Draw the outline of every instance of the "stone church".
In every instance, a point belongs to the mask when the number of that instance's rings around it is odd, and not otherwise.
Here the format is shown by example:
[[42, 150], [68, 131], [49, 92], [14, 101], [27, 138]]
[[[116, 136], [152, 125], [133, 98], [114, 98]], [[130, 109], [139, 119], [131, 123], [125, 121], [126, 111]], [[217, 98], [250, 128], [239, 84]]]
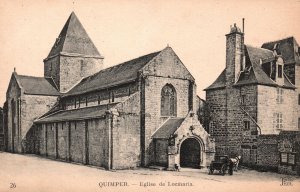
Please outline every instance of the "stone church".
[[198, 168], [207, 166], [213, 158], [215, 150], [214, 139], [207, 133], [198, 120], [198, 113], [200, 100], [196, 93], [196, 86], [194, 78], [175, 53], [170, 46], [163, 49], [111, 67], [103, 69], [103, 57], [92, 42], [76, 15], [72, 13], [65, 24], [44, 62], [44, 77], [36, 77], [20, 75], [13, 71], [6, 95], [6, 101], [4, 105], [4, 115], [5, 135], [7, 142], [7, 150], [11, 152], [24, 153], [32, 153], [54, 159], [103, 167], [107, 169], [124, 169], [142, 166], [158, 165], [171, 169], [177, 164], [183, 167], [194, 167]]
[[[211, 85], [205, 89], [206, 93], [206, 102], [210, 109], [210, 114], [209, 133], [215, 138], [217, 154], [242, 155], [242, 163], [260, 164], [260, 161], [271, 162], [275, 161], [273, 166], [276, 166], [289, 155], [290, 162], [295, 162], [295, 153], [300, 167], [300, 141], [294, 141], [293, 145], [298, 147], [290, 147], [289, 153], [280, 153], [279, 140], [276, 140], [278, 135], [299, 135], [300, 124], [300, 48], [295, 38], [291, 37], [272, 42], [265, 43], [259, 48], [250, 46], [244, 44], [244, 31], [234, 25], [226, 36], [226, 63], [225, 68], [215, 81]], [[262, 140], [263, 136], [269, 139]], [[270, 139], [273, 135], [275, 139]], [[271, 145], [268, 149], [267, 145]]]

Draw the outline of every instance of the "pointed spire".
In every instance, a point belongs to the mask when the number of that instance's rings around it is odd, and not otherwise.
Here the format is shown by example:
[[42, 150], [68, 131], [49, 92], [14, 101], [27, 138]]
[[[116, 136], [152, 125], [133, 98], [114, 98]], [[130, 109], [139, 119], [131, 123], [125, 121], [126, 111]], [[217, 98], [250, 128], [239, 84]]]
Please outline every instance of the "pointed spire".
[[77, 17], [74, 12], [73, 10], [69, 17], [55, 42], [47, 58], [54, 56], [62, 52], [68, 54], [79, 54], [88, 56], [101, 57], [101, 56], [97, 49], [90, 38]]

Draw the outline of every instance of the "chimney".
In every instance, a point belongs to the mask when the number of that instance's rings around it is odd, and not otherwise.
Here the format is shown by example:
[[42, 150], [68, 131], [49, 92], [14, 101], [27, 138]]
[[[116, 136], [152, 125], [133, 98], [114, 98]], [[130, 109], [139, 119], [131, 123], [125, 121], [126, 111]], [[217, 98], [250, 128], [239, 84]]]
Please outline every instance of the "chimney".
[[241, 71], [243, 69], [244, 41], [244, 37], [243, 33], [240, 29], [235, 23], [232, 28], [231, 26], [230, 33], [226, 35], [226, 84], [228, 85], [232, 85], [237, 82], [238, 79]]

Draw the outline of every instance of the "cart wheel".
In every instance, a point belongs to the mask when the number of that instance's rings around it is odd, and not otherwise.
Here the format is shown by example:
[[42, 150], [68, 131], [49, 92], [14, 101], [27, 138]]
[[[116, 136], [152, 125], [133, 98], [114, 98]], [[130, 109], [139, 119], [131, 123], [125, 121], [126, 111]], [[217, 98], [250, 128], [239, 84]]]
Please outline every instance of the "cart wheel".
[[226, 172], [226, 165], [222, 165], [221, 170], [221, 174], [224, 176]]

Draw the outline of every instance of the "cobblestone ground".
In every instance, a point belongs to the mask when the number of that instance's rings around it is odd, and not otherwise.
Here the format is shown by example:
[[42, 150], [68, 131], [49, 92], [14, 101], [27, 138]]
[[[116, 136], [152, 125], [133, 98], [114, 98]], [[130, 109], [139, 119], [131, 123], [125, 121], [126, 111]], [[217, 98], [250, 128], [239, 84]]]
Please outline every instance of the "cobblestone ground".
[[275, 173], [265, 172], [260, 172], [244, 169], [234, 172], [234, 176], [208, 175], [207, 169], [183, 169], [179, 172], [165, 171], [146, 169], [108, 171], [97, 168], [55, 161], [35, 156], [14, 154], [0, 152], [0, 192], [12, 191], [16, 191], [24, 192], [28, 191], [33, 192], [59, 192], [70, 191], [74, 192], [81, 191], [96, 191], [154, 191], [186, 191], [190, 192], [195, 191], [249, 191], [253, 192], [258, 191], [300, 191], [300, 178], [295, 176], [289, 176]]

